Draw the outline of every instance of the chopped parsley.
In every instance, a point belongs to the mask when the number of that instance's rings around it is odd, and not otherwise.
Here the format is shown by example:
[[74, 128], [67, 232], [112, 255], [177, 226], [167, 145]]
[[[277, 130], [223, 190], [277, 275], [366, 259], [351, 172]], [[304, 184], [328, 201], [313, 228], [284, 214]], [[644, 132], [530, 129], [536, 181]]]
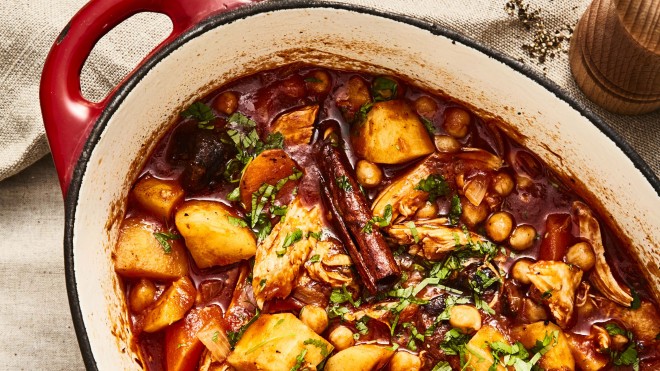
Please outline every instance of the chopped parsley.
[[347, 192], [348, 192], [352, 191], [352, 187], [347, 176], [345, 175], [340, 176], [342, 177], [337, 177], [336, 180], [337, 185], [343, 190]]
[[462, 207], [459, 196], [458, 195], [454, 195], [451, 200], [451, 205], [449, 217], [450, 223], [453, 225], [457, 225], [459, 220], [462, 213]]
[[214, 129], [214, 124], [211, 123], [216, 117], [211, 108], [207, 105], [201, 102], [195, 102], [180, 114], [185, 118], [191, 118], [196, 121], [198, 128], [203, 129]]
[[320, 349], [320, 354], [321, 352], [322, 357], [327, 357], [330, 353], [328, 349], [327, 344], [323, 341], [317, 339], [313, 339], [311, 338], [306, 340], [302, 343], [305, 345], [312, 345]]
[[[264, 212], [265, 207], [268, 202], [273, 202], [277, 194], [289, 180], [296, 180], [302, 177], [302, 173], [296, 168], [293, 169], [293, 174], [280, 180], [274, 185], [266, 183], [262, 184], [258, 190], [252, 194], [251, 203], [251, 212], [246, 215], [250, 228], [256, 229], [260, 241], [267, 237], [272, 228], [268, 215]], [[283, 209], [280, 207], [275, 206], [270, 210], [282, 213]]]
[[432, 370], [433, 371], [452, 371], [451, 365], [447, 362], [445, 361], [441, 361], [435, 365]]
[[447, 182], [442, 175], [438, 174], [431, 174], [425, 179], [420, 180], [414, 189], [429, 193], [429, 201], [434, 202], [438, 197], [445, 196], [449, 194], [451, 190]]
[[374, 102], [385, 101], [390, 100], [396, 97], [397, 89], [398, 85], [397, 82], [390, 78], [382, 76], [378, 76], [373, 80], [371, 92], [374, 98]]
[[427, 131], [428, 131], [430, 135], [435, 135], [436, 130], [434, 125], [432, 121], [431, 121], [425, 117], [420, 115], [420, 118]]
[[418, 230], [417, 230], [415, 225], [414, 222], [410, 221], [411, 222], [406, 223], [406, 227], [408, 227], [410, 231], [412, 236], [415, 243], [419, 243], [420, 239], [419, 238]]
[[307, 348], [304, 348], [296, 358], [296, 364], [289, 370], [292, 371], [299, 371], [302, 366], [305, 359], [305, 357], [307, 353]]
[[170, 254], [172, 248], [169, 242], [169, 241], [174, 240], [181, 238], [181, 236], [175, 233], [163, 232], [154, 232], [153, 234], [155, 239], [157, 240], [162, 247], [165, 254]]
[[374, 103], [370, 102], [365, 102], [359, 109], [356, 113], [355, 115], [354, 122], [361, 123], [365, 121], [368, 113], [372, 108]]
[[632, 332], [624, 330], [614, 323], [607, 323], [605, 328], [609, 335], [613, 336], [618, 335], [622, 335], [627, 337], [629, 341], [628, 345], [622, 352], [618, 352], [610, 350], [610, 356], [613, 362], [617, 366], [632, 366], [635, 371], [639, 370], [639, 361], [636, 346]]
[[345, 283], [340, 290], [336, 288], [332, 290], [330, 297], [330, 301], [335, 304], [342, 304], [348, 302], [352, 304], [356, 308], [360, 305], [360, 301], [354, 301], [352, 295], [348, 290]]
[[240, 199], [240, 189], [241, 188], [237, 187], [235, 189], [226, 196], [227, 200], [232, 201], [239, 201]]
[[450, 355], [458, 355], [460, 360], [461, 366], [462, 367], [466, 364], [467, 360], [467, 350], [466, 345], [470, 338], [470, 336], [461, 332], [454, 328], [445, 333], [444, 340], [440, 344], [440, 348], [445, 354]]
[[316, 254], [312, 256], [308, 261], [313, 264], [314, 263], [316, 263], [320, 261], [320, 255], [318, 254]]
[[277, 257], [281, 257], [285, 255], [288, 247], [301, 240], [303, 236], [303, 231], [297, 228], [294, 231], [286, 236], [280, 249], [276, 250]]
[[323, 231], [316, 232], [312, 232], [310, 230], [307, 234], [307, 238], [308, 238], [312, 237], [319, 241], [321, 241], [323, 235]]
[[366, 324], [370, 319], [371, 318], [367, 316], [363, 316], [355, 322], [355, 326], [358, 331], [359, 335], [365, 335], [367, 334], [369, 330]]
[[388, 226], [391, 222], [392, 218], [392, 207], [389, 203], [384, 209], [384, 213], [382, 217], [378, 216], [373, 216], [365, 225], [361, 230], [369, 234], [373, 232], [373, 225], [377, 225], [380, 227], [384, 227]]
[[244, 325], [240, 327], [238, 331], [228, 331], [227, 336], [232, 349], [233, 349], [236, 344], [240, 339], [249, 326], [257, 320], [260, 316], [260, 312], [258, 308], [257, 309], [255, 315]]
[[227, 218], [230, 224], [234, 226], [245, 227], [247, 227], [247, 224], [243, 219], [228, 215]]

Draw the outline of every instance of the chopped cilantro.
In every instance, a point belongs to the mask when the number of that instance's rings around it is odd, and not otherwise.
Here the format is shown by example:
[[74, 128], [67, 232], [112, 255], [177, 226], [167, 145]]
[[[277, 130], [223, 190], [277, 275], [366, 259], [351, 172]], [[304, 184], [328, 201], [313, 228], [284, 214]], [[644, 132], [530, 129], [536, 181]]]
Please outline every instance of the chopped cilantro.
[[436, 174], [431, 174], [425, 179], [420, 180], [414, 189], [429, 193], [429, 201], [433, 202], [439, 197], [448, 195], [451, 190], [448, 184], [442, 175]]
[[409, 229], [412, 235], [413, 239], [415, 243], [419, 243], [419, 235], [415, 225], [414, 222], [410, 221], [411, 222], [406, 223], [406, 225]]
[[451, 205], [449, 217], [450, 223], [453, 225], [457, 225], [460, 217], [462, 213], [462, 207], [459, 196], [458, 195], [454, 195], [451, 200]]
[[351, 293], [347, 289], [345, 283], [340, 290], [336, 288], [332, 290], [330, 297], [330, 302], [337, 304], [341, 304], [346, 302], [350, 302], [354, 307], [359, 307], [359, 302], [354, 301]]
[[294, 231], [286, 236], [280, 249], [276, 250], [277, 257], [281, 257], [285, 255], [288, 247], [301, 240], [303, 236], [302, 230], [296, 228]]
[[337, 177], [336, 180], [337, 185], [343, 190], [347, 192], [348, 192], [352, 191], [352, 187], [347, 176], [345, 175], [340, 176], [342, 177]]
[[171, 240], [175, 240], [180, 238], [181, 236], [177, 234], [173, 233], [165, 232], [154, 232], [153, 234], [155, 238], [159, 243], [162, 247], [165, 254], [170, 254], [171, 252], [171, 246], [169, 242]]
[[372, 233], [373, 229], [373, 225], [377, 225], [380, 227], [384, 227], [388, 226], [391, 222], [392, 218], [392, 207], [389, 203], [384, 209], [384, 213], [382, 217], [378, 216], [373, 216], [365, 225], [362, 229], [362, 231], [368, 233], [368, 234]]
[[435, 135], [435, 131], [436, 131], [435, 127], [432, 121], [423, 116], [420, 116], [420, 118], [427, 131], [428, 131], [430, 135]]
[[316, 254], [312, 256], [308, 261], [311, 263], [316, 263], [320, 261], [320, 255], [318, 254]]
[[470, 338], [470, 336], [462, 333], [454, 328], [445, 333], [444, 340], [440, 344], [440, 348], [445, 354], [450, 355], [458, 355], [460, 360], [461, 368], [465, 365], [467, 361], [466, 357], [467, 353], [466, 345]]
[[451, 366], [448, 362], [444, 361], [441, 361], [435, 365], [432, 370], [433, 371], [452, 371], [452, 367]]
[[390, 100], [396, 97], [397, 89], [398, 85], [397, 82], [390, 78], [382, 76], [378, 76], [373, 81], [371, 91], [375, 102]]
[[227, 122], [230, 123], [235, 123], [242, 127], [249, 128], [255, 128], [257, 123], [245, 115], [239, 112], [236, 112], [234, 113], [228, 117]]
[[367, 316], [363, 316], [355, 322], [355, 326], [358, 331], [358, 333], [362, 335], [366, 335], [367, 334], [369, 330], [367, 326], [368, 325], [366, 325], [370, 318]]
[[310, 230], [307, 234], [307, 238], [308, 238], [312, 237], [319, 241], [321, 240], [323, 235], [323, 231], [316, 232], [312, 232]]
[[218, 341], [219, 331], [215, 331], [213, 334], [212, 338], [211, 340], [215, 343], [219, 342]]
[[292, 371], [299, 371], [302, 366], [305, 359], [305, 355], [307, 354], [307, 348], [304, 348], [296, 358], [296, 364], [289, 370]]
[[230, 224], [234, 226], [245, 227], [247, 227], [247, 223], [242, 219], [229, 215], [227, 217]]
[[227, 334], [228, 339], [230, 344], [232, 348], [233, 349], [236, 344], [240, 339], [249, 326], [253, 323], [259, 318], [260, 314], [260, 312], [258, 308], [254, 316], [244, 325], [240, 327], [238, 331], [228, 331]]
[[198, 122], [197, 123], [198, 128], [203, 129], [213, 129], [214, 125], [211, 123], [216, 117], [215, 115], [209, 106], [201, 102], [195, 102], [180, 114], [185, 118], [191, 118]]
[[239, 187], [236, 187], [235, 189], [226, 196], [227, 200], [232, 201], [239, 201], [240, 199], [240, 191]]
[[355, 115], [354, 122], [356, 122], [360, 124], [366, 120], [366, 116], [373, 106], [373, 102], [365, 102], [359, 109], [356, 113]]
[[323, 358], [328, 356], [330, 352], [329, 351], [326, 343], [320, 340], [310, 338], [306, 340], [302, 343], [305, 345], [313, 345], [318, 348], [320, 349], [320, 352]]

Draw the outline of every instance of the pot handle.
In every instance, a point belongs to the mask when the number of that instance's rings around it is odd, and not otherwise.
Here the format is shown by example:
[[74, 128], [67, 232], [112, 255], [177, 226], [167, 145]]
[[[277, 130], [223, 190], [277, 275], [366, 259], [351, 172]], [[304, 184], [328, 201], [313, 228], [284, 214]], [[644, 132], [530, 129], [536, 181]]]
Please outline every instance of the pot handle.
[[[63, 193], [65, 197], [79, 156], [94, 124], [116, 89], [116, 87], [101, 101], [97, 103], [88, 101], [81, 95], [80, 76], [83, 65], [95, 45], [104, 35], [123, 21], [140, 12], [154, 12], [163, 14], [169, 17], [173, 25], [172, 33], [153, 50], [138, 65], [136, 69], [161, 48], [204, 19], [214, 13], [230, 10], [254, 1], [246, 0], [92, 0], [78, 12], [60, 34], [51, 49], [45, 62], [40, 83], [40, 100], [43, 119], [50, 147]], [[135, 69], [125, 77], [124, 81], [134, 73]]]

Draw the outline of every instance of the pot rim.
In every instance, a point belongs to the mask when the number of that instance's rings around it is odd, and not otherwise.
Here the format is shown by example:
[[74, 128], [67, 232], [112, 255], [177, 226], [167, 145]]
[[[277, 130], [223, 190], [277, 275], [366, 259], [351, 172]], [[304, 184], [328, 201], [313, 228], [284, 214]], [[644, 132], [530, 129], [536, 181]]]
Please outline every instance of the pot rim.
[[75, 167], [65, 201], [65, 219], [64, 252], [66, 288], [74, 327], [84, 363], [87, 370], [99, 370], [88, 337], [80, 306], [75, 275], [73, 241], [75, 218], [81, 184], [86, 171], [88, 161], [108, 122], [128, 94], [153, 67], [175, 50], [189, 41], [217, 27], [245, 18], [267, 12], [283, 10], [313, 8], [328, 8], [349, 11], [386, 18], [426, 30], [435, 35], [442, 36], [476, 50], [496, 60], [521, 73], [554, 94], [587, 119], [609, 138], [632, 162], [660, 196], [660, 181], [648, 165], [622, 137], [584, 104], [573, 98], [556, 83], [543, 76], [528, 66], [496, 50], [490, 48], [466, 36], [433, 23], [405, 15], [386, 12], [359, 5], [313, 0], [279, 0], [281, 1], [264, 2], [213, 15], [199, 23], [168, 44], [164, 46], [149, 58], [138, 68], [130, 74], [108, 99], [108, 103], [94, 124]]

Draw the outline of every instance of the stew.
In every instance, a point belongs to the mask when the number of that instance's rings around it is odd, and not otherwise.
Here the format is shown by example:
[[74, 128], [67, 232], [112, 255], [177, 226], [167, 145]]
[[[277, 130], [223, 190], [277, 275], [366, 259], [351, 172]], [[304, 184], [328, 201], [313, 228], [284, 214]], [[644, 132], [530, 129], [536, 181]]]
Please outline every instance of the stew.
[[145, 368], [151, 370], [541, 370], [660, 369], [660, 315], [646, 283], [622, 243], [587, 204], [532, 153], [503, 133], [496, 121], [483, 119], [450, 98], [431, 94], [401, 78], [296, 65], [284, 67], [236, 79], [183, 110], [171, 130], [163, 135], [130, 193], [114, 256], [115, 270], [122, 279], [134, 334]]

